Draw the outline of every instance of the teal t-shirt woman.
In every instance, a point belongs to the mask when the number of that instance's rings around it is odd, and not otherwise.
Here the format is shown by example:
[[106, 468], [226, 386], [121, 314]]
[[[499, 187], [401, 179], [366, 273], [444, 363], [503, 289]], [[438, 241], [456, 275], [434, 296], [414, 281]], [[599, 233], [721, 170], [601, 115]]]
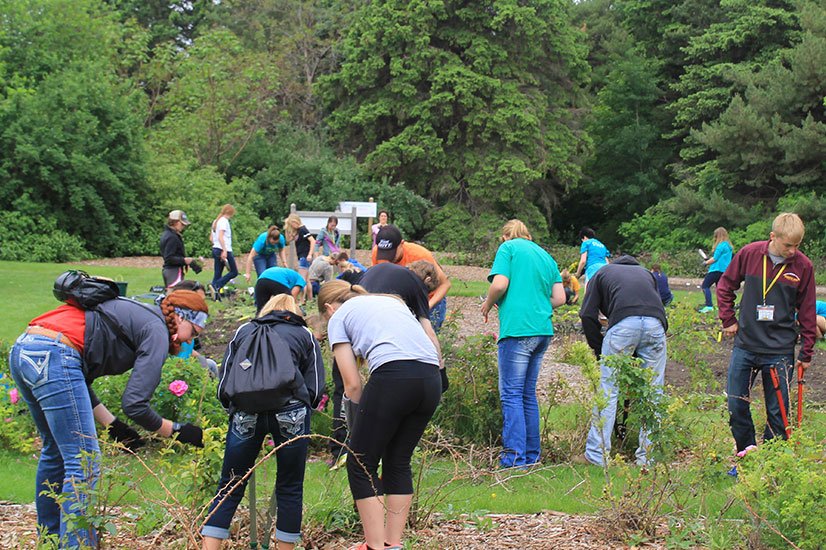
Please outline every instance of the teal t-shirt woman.
[[498, 344], [499, 388], [503, 414], [502, 449], [500, 460], [501, 467], [524, 467], [539, 462], [540, 453], [539, 412], [536, 391], [537, 380], [543, 357], [553, 335], [552, 317], [554, 308], [563, 305], [566, 299], [560, 272], [554, 259], [533, 241], [524, 223], [518, 220], [509, 220], [502, 229], [502, 243], [498, 248], [488, 280], [492, 282], [481, 310], [486, 322], [491, 309], [497, 306], [500, 326]]
[[723, 227], [719, 227], [714, 231], [713, 238], [714, 238], [711, 256], [702, 263], [708, 266], [708, 272], [705, 277], [701, 286], [705, 297], [705, 304], [700, 310], [701, 313], [711, 312], [714, 308], [710, 289], [712, 285], [716, 285], [731, 262], [733, 254], [733, 248], [727, 230]]
[[581, 255], [576, 274], [577, 279], [584, 272], [585, 277], [583, 285], [587, 287], [587, 283], [599, 269], [608, 263], [607, 259], [611, 254], [602, 242], [595, 238], [595, 231], [588, 227], [583, 227], [579, 235], [581, 242], [581, 246], [580, 251]]

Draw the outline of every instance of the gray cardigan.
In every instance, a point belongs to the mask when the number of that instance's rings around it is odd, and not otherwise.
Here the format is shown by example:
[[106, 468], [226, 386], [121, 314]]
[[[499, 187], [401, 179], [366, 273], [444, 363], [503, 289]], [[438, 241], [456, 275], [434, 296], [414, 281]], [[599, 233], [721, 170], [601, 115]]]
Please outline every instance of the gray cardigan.
[[101, 376], [122, 374], [128, 370], [132, 371], [122, 397], [122, 409], [127, 416], [142, 427], [150, 431], [159, 430], [163, 418], [151, 408], [150, 401], [160, 381], [162, 368], [169, 350], [169, 332], [159, 308], [122, 298], [118, 298], [103, 303], [98, 307], [105, 315], [93, 310], [86, 310], [85, 317], [84, 351], [83, 355], [84, 371], [93, 407], [101, 402], [91, 389], [91, 382]]

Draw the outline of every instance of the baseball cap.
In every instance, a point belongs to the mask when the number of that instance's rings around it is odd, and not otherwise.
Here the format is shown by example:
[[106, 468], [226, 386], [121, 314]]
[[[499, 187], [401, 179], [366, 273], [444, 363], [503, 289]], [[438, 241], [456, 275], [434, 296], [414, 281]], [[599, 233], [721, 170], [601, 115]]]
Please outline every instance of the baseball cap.
[[396, 251], [403, 239], [399, 230], [395, 225], [388, 224], [379, 229], [376, 238], [377, 253], [376, 260], [395, 261]]
[[181, 221], [185, 226], [190, 224], [190, 223], [185, 213], [181, 210], [172, 210], [168, 216], [169, 220], [174, 221]]

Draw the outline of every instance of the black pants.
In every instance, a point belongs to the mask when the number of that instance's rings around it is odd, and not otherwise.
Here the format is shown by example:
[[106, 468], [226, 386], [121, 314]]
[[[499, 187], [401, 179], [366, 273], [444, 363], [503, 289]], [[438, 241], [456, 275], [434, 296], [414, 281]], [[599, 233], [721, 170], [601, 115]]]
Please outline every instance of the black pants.
[[335, 359], [333, 359], [332, 369], [332, 376], [334, 387], [332, 398], [333, 403], [332, 438], [329, 442], [329, 449], [333, 459], [337, 460], [345, 450], [343, 446], [347, 441], [348, 434], [346, 425], [342, 416], [342, 400], [344, 393], [344, 386], [342, 377]]
[[[347, 463], [348, 477], [351, 493], [356, 500], [384, 494], [404, 495], [413, 494], [412, 473], [410, 463], [413, 452], [436, 409], [441, 397], [441, 382], [438, 366], [415, 361], [395, 361], [381, 366], [372, 373], [360, 400], [350, 445], [353, 452], [348, 455]], [[382, 477], [377, 475], [379, 461], [382, 461]]]
[[255, 301], [257, 315], [272, 296], [280, 294], [291, 294], [291, 289], [279, 283], [269, 279], [263, 279], [259, 278], [256, 283], [255, 288]]

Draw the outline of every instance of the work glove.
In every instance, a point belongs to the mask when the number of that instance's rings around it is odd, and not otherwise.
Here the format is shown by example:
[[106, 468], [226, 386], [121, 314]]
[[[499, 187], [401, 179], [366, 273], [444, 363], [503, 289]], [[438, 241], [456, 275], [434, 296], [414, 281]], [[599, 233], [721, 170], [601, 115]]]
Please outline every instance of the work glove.
[[449, 382], [446, 370], [446, 368], [441, 368], [440, 371], [442, 390], [442, 395], [446, 392], [449, 387]]
[[108, 435], [115, 441], [121, 444], [131, 451], [133, 451], [145, 445], [146, 441], [142, 438], [136, 430], [116, 417], [107, 427]]
[[350, 398], [344, 395], [342, 400], [341, 415], [344, 420], [349, 432], [352, 433], [353, 431], [358, 411], [358, 403], [351, 401]]
[[177, 440], [183, 443], [186, 443], [203, 449], [203, 431], [201, 427], [188, 423], [187, 423], [179, 426], [173, 427], [173, 435], [177, 435]]
[[206, 357], [202, 354], [197, 354], [196, 358], [201, 366], [205, 369], [208, 370], [213, 377], [218, 377], [218, 372], [217, 363], [213, 360]]

